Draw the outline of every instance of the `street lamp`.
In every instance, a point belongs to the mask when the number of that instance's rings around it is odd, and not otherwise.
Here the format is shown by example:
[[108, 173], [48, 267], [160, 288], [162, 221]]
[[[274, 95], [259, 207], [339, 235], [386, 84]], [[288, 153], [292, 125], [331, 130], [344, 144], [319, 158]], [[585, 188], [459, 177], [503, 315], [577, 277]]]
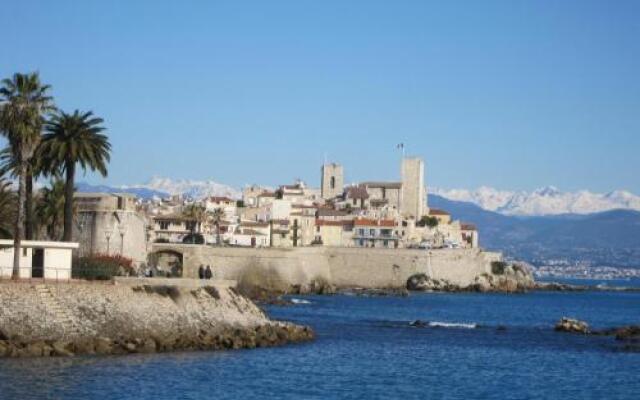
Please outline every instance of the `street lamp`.
[[113, 233], [113, 231], [108, 229], [104, 231], [104, 232], [107, 243], [107, 255], [109, 255], [110, 251], [110, 240]]
[[118, 225], [120, 226], [118, 228], [121, 239], [120, 255], [123, 255], [124, 245], [124, 237], [126, 232], [126, 228], [122, 225]]

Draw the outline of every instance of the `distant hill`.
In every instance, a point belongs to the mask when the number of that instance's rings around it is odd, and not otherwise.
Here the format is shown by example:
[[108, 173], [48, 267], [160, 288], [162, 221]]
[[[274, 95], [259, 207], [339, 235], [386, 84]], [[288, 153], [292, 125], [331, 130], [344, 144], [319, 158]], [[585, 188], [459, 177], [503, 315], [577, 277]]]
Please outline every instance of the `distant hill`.
[[102, 193], [127, 193], [134, 194], [140, 198], [145, 199], [151, 199], [155, 197], [162, 198], [169, 197], [168, 193], [163, 192], [151, 189], [143, 188], [125, 188], [113, 187], [102, 185], [92, 185], [84, 182], [76, 183], [76, 190], [79, 192]]
[[568, 260], [572, 262], [585, 261], [601, 265], [640, 267], [640, 212], [631, 210], [614, 210], [584, 215], [570, 214], [528, 217], [508, 216], [491, 211], [484, 210], [475, 204], [449, 200], [437, 195], [429, 195], [429, 206], [448, 210], [455, 219], [475, 223], [479, 230], [481, 247], [500, 250], [511, 256], [524, 259], [535, 264], [545, 263], [551, 260]]
[[116, 187], [100, 185], [92, 185], [85, 183], [77, 183], [77, 191], [83, 192], [132, 193], [143, 199], [150, 199], [154, 197], [158, 197], [163, 198], [172, 195], [183, 195], [189, 198], [198, 199], [202, 199], [211, 196], [226, 196], [238, 200], [241, 196], [241, 192], [233, 187], [215, 182], [211, 180], [206, 181], [184, 180], [173, 180], [168, 178], [154, 177], [145, 184], [125, 185]]

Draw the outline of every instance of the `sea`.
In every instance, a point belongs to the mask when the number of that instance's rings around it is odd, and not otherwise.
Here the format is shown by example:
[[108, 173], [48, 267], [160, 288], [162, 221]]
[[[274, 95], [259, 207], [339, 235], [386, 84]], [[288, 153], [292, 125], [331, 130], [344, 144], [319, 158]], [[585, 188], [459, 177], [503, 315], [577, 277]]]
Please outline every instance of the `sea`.
[[[319, 296], [295, 296], [291, 306], [268, 306], [267, 311], [272, 318], [310, 325], [317, 333], [316, 341], [276, 348], [211, 352], [184, 352], [147, 355], [37, 359], [0, 359], [0, 399], [406, 399], [640, 399], [640, 352], [628, 352], [611, 337], [578, 335], [554, 332], [553, 326], [563, 315], [585, 320], [594, 328], [606, 328], [640, 323], [640, 292], [589, 291], [585, 292], [535, 292], [524, 294], [435, 293], [413, 294], [407, 297], [372, 297], [349, 295]], [[423, 321], [420, 327], [412, 326], [411, 321]], [[626, 286], [640, 286], [639, 282], [626, 282]]]

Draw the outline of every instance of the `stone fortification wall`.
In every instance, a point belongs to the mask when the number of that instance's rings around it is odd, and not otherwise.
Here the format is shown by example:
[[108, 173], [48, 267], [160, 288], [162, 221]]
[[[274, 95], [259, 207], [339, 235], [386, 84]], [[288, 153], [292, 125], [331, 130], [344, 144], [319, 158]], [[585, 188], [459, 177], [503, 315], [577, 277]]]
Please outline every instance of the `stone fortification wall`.
[[445, 279], [459, 285], [470, 285], [478, 275], [491, 272], [490, 262], [500, 259], [500, 254], [481, 251], [480, 249], [417, 250], [399, 249], [362, 249], [352, 248], [308, 247], [284, 249], [264, 248], [259, 249], [226, 247], [222, 248], [188, 245], [179, 246], [156, 244], [154, 250], [159, 251], [172, 249], [183, 253], [184, 277], [196, 278], [199, 265], [211, 265], [215, 278], [241, 281], [248, 275], [258, 275], [259, 279], [268, 280], [270, 285], [284, 289], [291, 285], [308, 285], [314, 281], [321, 280], [339, 287], [387, 288], [404, 287], [408, 278], [415, 273], [425, 273], [436, 279]]

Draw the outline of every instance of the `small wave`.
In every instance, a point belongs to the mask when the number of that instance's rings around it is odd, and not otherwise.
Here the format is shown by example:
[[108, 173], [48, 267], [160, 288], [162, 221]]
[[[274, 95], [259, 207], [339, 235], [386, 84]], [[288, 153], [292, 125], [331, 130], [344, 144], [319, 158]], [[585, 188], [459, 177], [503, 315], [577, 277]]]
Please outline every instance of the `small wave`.
[[291, 301], [294, 304], [311, 304], [311, 302], [307, 300], [302, 299], [292, 298]]
[[428, 326], [433, 327], [452, 328], [473, 329], [477, 328], [479, 326], [475, 323], [452, 323], [436, 321], [430, 321], [429, 323], [428, 321]]

